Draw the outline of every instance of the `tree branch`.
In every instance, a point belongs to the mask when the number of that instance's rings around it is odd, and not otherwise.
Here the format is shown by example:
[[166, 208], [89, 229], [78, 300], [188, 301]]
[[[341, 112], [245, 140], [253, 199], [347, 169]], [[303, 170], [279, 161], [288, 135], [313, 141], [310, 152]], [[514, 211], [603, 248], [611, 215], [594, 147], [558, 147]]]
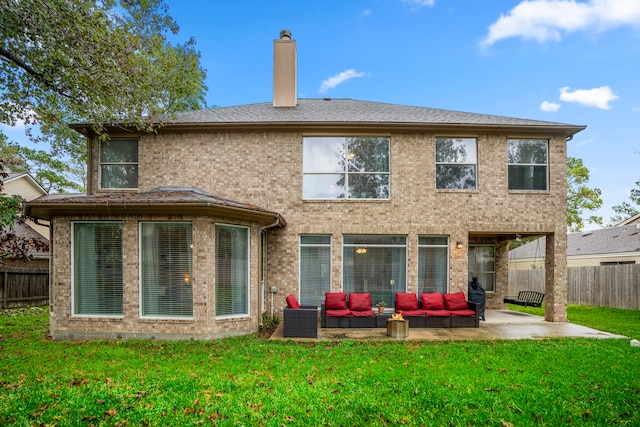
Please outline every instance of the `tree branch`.
[[50, 88], [58, 94], [65, 97], [69, 99], [73, 99], [73, 97], [65, 92], [54, 83], [49, 80], [45, 78], [43, 74], [38, 72], [29, 65], [14, 55], [10, 52], [1, 47], [0, 48], [0, 55], [17, 66], [22, 69], [30, 75], [38, 79], [45, 85]]

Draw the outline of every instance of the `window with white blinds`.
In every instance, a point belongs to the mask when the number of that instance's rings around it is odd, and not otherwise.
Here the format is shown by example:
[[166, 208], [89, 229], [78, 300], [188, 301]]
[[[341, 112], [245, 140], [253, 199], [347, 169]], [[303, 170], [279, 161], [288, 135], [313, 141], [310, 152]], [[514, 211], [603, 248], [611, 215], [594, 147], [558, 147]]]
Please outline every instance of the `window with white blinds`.
[[444, 293], [448, 292], [449, 274], [449, 236], [420, 236], [418, 250], [418, 295], [425, 293], [439, 292]]
[[156, 317], [170, 317], [189, 318], [193, 316], [192, 261], [192, 224], [185, 222], [142, 222], [140, 226], [141, 316]]
[[123, 266], [122, 243], [122, 224], [118, 222], [76, 222], [72, 224], [73, 234], [73, 315], [123, 316]]
[[325, 297], [325, 293], [331, 291], [331, 236], [327, 235], [304, 235], [300, 237], [300, 303], [304, 305], [314, 305], [319, 307]]
[[249, 315], [249, 230], [245, 227], [217, 224], [215, 228], [215, 275], [216, 297], [216, 317]]

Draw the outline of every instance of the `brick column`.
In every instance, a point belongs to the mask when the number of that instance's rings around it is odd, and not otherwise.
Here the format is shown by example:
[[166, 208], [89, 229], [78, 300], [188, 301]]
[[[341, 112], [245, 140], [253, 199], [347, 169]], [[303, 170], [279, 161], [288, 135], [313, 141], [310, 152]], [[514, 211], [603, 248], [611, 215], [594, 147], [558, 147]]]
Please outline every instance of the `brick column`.
[[566, 246], [566, 233], [561, 232], [557, 232], [546, 236], [545, 278], [545, 320], [552, 322], [567, 322], [566, 310], [567, 294], [567, 269]]

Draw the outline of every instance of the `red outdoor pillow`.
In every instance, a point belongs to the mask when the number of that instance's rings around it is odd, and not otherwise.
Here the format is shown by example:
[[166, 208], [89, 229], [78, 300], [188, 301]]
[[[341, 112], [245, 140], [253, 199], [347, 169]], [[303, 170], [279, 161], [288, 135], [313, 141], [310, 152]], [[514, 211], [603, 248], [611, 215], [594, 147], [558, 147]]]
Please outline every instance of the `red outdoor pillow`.
[[468, 309], [468, 306], [464, 292], [461, 291], [456, 293], [450, 294], [444, 294], [444, 300], [446, 305], [446, 309], [451, 311]]
[[326, 310], [347, 310], [346, 293], [342, 292], [326, 292], [325, 295], [325, 306]]
[[291, 294], [286, 297], [286, 299], [287, 307], [291, 309], [300, 309], [300, 305], [295, 295]]
[[432, 293], [422, 293], [421, 296], [422, 308], [428, 310], [445, 310], [444, 303], [442, 293], [438, 292], [434, 292]]
[[396, 311], [415, 311], [419, 309], [418, 302], [416, 294], [412, 293], [402, 293], [398, 292], [396, 295], [396, 300], [395, 307]]
[[355, 311], [370, 311], [372, 307], [370, 295], [369, 293], [349, 293], [349, 306], [350, 310]]

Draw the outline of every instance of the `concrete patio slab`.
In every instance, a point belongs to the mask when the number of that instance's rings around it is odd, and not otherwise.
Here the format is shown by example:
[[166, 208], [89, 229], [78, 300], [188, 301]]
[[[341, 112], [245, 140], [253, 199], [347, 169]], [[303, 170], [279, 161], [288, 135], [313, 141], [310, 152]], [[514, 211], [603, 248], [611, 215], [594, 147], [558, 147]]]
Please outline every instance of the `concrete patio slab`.
[[[407, 341], [430, 340], [489, 340], [512, 339], [539, 339], [555, 337], [617, 338], [625, 338], [624, 336], [612, 334], [567, 322], [563, 323], [547, 322], [542, 317], [509, 310], [486, 310], [486, 321], [480, 321], [480, 328], [433, 328], [423, 329], [415, 328], [409, 329], [409, 337], [402, 339]], [[351, 339], [358, 340], [398, 340], [387, 336], [385, 328], [324, 328], [318, 327], [318, 338], [283, 338], [283, 324], [280, 324], [270, 339], [275, 340], [287, 340], [306, 341]]]

